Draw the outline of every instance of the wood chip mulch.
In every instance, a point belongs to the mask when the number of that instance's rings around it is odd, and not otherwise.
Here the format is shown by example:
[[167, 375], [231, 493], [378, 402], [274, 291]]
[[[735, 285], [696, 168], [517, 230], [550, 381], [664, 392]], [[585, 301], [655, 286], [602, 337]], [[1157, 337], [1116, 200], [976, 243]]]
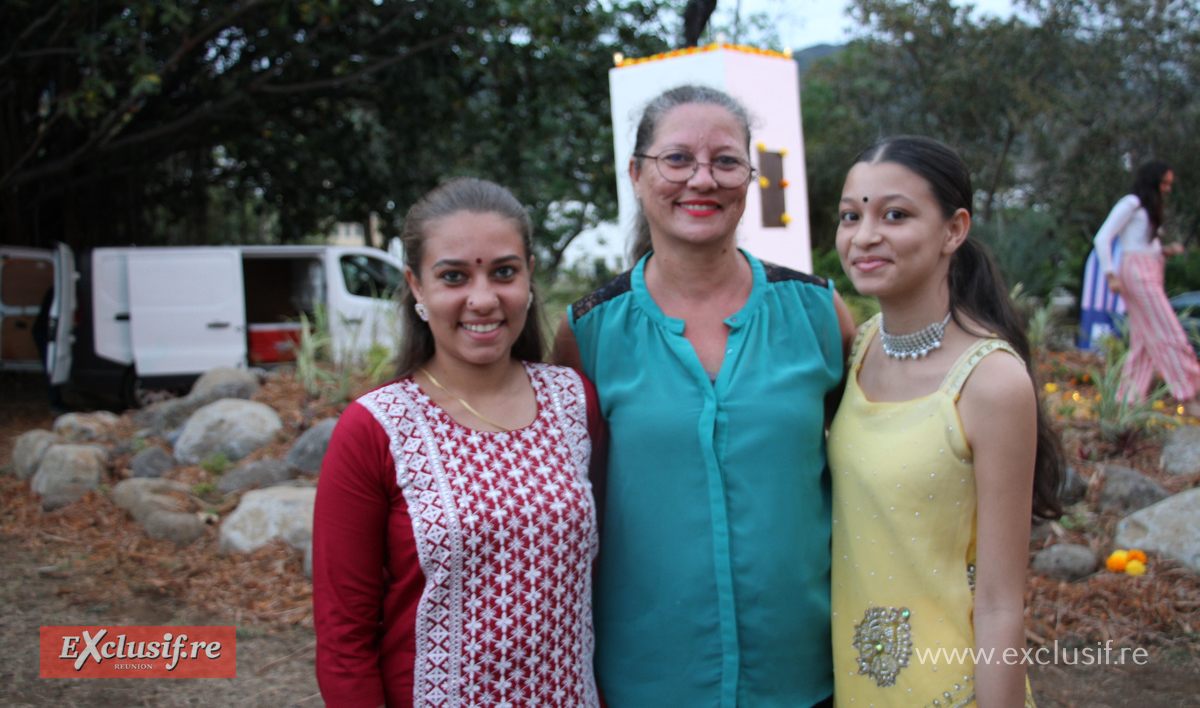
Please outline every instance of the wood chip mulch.
[[[86, 607], [113, 606], [155, 598], [242, 626], [276, 627], [312, 625], [311, 584], [302, 574], [300, 553], [278, 542], [248, 554], [220, 552], [215, 526], [198, 542], [183, 548], [149, 537], [103, 492], [91, 492], [81, 501], [58, 511], [41, 512], [40, 499], [10, 475], [0, 475], [0, 543], [17, 543], [48, 561], [37, 573], [60, 582], [58, 593], [71, 603]], [[1150, 554], [1147, 574], [1137, 577], [1101, 570], [1081, 580], [1070, 583], [1030, 573], [1026, 596], [1027, 636], [1032, 644], [1092, 645], [1112, 640], [1114, 645], [1152, 647], [1171, 650], [1200, 665], [1200, 576], [1167, 559]], [[1047, 539], [1034, 539], [1030, 554], [1049, 544], [1067, 542], [1091, 546], [1102, 562], [1109, 552], [1118, 516], [1094, 511], [1104, 464], [1111, 462], [1134, 467], [1174, 492], [1200, 486], [1200, 474], [1174, 478], [1158, 468], [1161, 439], [1147, 438], [1124, 452], [1124, 458], [1113, 460], [1094, 459], [1099, 435], [1086, 421], [1060, 421], [1067, 434], [1070, 461], [1089, 484], [1086, 501], [1071, 508]], [[313, 405], [290, 377], [282, 376], [271, 379], [255, 398], [280, 410], [286, 428], [277, 443], [253, 456], [282, 458], [295, 436], [323, 418], [338, 413], [341, 406]], [[176, 470], [167, 475], [194, 486], [216, 478], [194, 465]], [[129, 456], [114, 458], [113, 481], [124, 478]], [[1059, 370], [1084, 368], [1088, 361], [1075, 358], [1058, 365]], [[232, 510], [232, 502], [214, 503], [208, 499], [209, 509]], [[121, 427], [132, 426], [127, 413]], [[204, 506], [195, 498], [183, 502]]]

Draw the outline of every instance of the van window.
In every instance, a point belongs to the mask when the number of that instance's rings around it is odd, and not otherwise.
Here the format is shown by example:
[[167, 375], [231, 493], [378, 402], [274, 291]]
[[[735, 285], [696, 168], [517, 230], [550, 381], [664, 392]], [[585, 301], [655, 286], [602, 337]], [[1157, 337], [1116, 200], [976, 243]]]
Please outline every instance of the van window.
[[393, 297], [403, 283], [403, 276], [398, 268], [380, 259], [361, 254], [343, 255], [340, 260], [341, 268], [347, 290], [351, 295], [389, 299]]

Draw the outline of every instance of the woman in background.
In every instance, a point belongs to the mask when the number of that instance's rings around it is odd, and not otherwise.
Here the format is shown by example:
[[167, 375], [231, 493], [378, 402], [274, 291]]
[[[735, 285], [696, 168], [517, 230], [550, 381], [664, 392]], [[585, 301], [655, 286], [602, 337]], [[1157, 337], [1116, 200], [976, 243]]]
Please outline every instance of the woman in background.
[[[1183, 247], [1178, 244], [1162, 245], [1158, 235], [1163, 225], [1163, 197], [1173, 189], [1174, 173], [1168, 164], [1160, 160], [1152, 160], [1142, 165], [1136, 174], [1131, 192], [1118, 201], [1096, 235], [1094, 245], [1110, 290], [1123, 296], [1128, 312], [1130, 346], [1122, 374], [1121, 395], [1140, 401], [1145, 398], [1156, 370], [1189, 416], [1199, 417], [1200, 369], [1193, 350], [1164, 292], [1164, 257], [1182, 253]], [[1114, 240], [1118, 240], [1122, 251], [1120, 266], [1116, 268], [1108, 256]]]

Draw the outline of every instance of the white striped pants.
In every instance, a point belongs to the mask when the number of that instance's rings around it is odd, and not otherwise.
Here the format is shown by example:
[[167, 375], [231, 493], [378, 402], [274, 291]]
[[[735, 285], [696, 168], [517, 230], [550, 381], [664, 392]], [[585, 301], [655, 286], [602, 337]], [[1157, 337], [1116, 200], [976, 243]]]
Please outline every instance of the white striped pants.
[[1132, 394], [1138, 402], [1146, 397], [1156, 369], [1169, 388], [1172, 396], [1181, 403], [1195, 398], [1200, 388], [1200, 369], [1194, 352], [1164, 291], [1164, 262], [1162, 256], [1149, 253], [1125, 253], [1119, 267], [1119, 276], [1128, 310], [1130, 349], [1124, 366], [1121, 396]]

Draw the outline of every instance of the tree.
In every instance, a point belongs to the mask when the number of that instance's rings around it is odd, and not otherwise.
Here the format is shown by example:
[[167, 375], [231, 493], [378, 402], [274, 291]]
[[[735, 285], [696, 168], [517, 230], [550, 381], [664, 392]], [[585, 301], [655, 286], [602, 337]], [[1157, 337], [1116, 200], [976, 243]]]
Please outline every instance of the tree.
[[[553, 202], [582, 203], [579, 224], [615, 210], [606, 76], [614, 51], [645, 55], [665, 48], [659, 15], [666, 2], [614, 3], [520, 0], [489, 2], [413, 0], [247, 0], [11, 1], [0, 7], [0, 173], [0, 210], [6, 242], [43, 246], [60, 239], [78, 247], [129, 243], [238, 241], [246, 235], [231, 232], [259, 213], [276, 215], [279, 240], [299, 240], [331, 219], [363, 221], [371, 211], [384, 214], [384, 227], [394, 232], [402, 209], [444, 177], [474, 173], [508, 185], [542, 217]], [[542, 235], [550, 255], [564, 245], [569, 233]]]
[[[1167, 156], [1181, 176], [1200, 171], [1200, 147], [1191, 135], [1200, 115], [1200, 46], [1200, 8], [1181, 0], [1036, 0], [1026, 3], [1035, 20], [973, 19], [968, 9], [944, 0], [854, 0], [850, 10], [865, 26], [865, 35], [836, 56], [817, 62], [804, 79], [804, 114], [810, 181], [812, 231], [817, 244], [831, 244], [841, 183], [851, 158], [870, 141], [887, 134], [916, 133], [938, 138], [954, 146], [972, 168], [980, 233], [999, 239], [1029, 239], [1029, 256], [1035, 240], [1057, 243], [1049, 258], [1008, 258], [1013, 267], [1027, 268], [1020, 278], [1052, 285], [1045, 271], [1063, 263], [1082, 263], [1091, 239], [1113, 202], [1127, 189], [1135, 165], [1147, 157]], [[1174, 200], [1174, 227], [1185, 236], [1193, 233], [1197, 224], [1196, 186], [1183, 178]], [[1050, 217], [1014, 214], [1002, 219], [1001, 210], [1030, 210]]]

